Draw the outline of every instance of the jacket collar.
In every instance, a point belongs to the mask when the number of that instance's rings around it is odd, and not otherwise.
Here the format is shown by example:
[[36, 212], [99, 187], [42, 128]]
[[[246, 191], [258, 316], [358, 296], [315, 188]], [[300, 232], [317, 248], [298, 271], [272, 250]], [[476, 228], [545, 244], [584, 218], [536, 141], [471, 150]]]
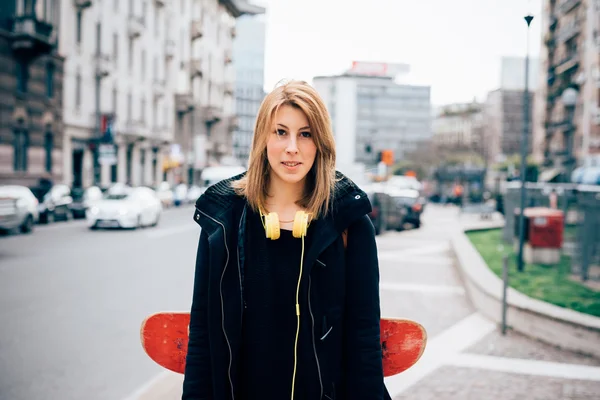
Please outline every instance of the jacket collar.
[[[226, 226], [231, 226], [234, 221], [234, 209], [245, 206], [246, 202], [243, 197], [237, 194], [231, 186], [232, 182], [243, 177], [245, 173], [238, 175], [219, 182], [208, 188], [196, 201], [196, 212], [194, 218], [199, 225], [209, 233], [218, 226], [213, 222], [218, 222]], [[355, 183], [341, 173], [336, 171], [336, 183], [332, 198], [330, 211], [325, 218], [314, 221], [316, 223], [338, 234], [359, 218], [371, 212], [371, 205], [365, 192], [360, 189]]]

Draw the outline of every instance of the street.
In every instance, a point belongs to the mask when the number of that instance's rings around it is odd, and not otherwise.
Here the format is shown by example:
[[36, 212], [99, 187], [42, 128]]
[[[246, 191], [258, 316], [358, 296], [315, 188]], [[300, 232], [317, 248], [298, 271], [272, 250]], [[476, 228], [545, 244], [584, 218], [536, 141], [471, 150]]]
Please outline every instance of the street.
[[0, 315], [3, 325], [0, 337], [0, 399], [38, 399], [122, 399], [162, 370], [145, 355], [140, 345], [139, 328], [144, 316], [160, 310], [189, 310], [199, 227], [192, 221], [193, 207], [165, 211], [157, 228], [149, 228], [136, 231], [89, 231], [82, 220], [37, 227], [32, 235], [19, 235], [0, 238]]
[[[155, 399], [170, 400], [180, 398], [181, 376], [164, 372], [147, 357], [140, 346], [139, 326], [145, 316], [158, 310], [189, 310], [199, 228], [192, 220], [193, 208], [187, 207], [165, 211], [158, 227], [132, 231], [89, 231], [81, 220], [36, 228], [34, 234], [0, 238], [0, 315], [3, 325], [0, 341], [0, 398], [14, 400], [29, 399], [83, 399], [96, 400]], [[394, 399], [444, 400], [465, 399], [567, 399], [588, 400], [597, 399], [600, 392], [600, 361], [556, 349], [509, 331], [507, 336], [500, 335], [496, 326], [478, 314], [469, 302], [455, 268], [448, 240], [460, 220], [455, 208], [428, 205], [421, 229], [385, 233], [377, 238], [380, 260], [382, 316], [411, 318], [422, 323], [427, 330], [429, 338], [427, 350], [417, 366], [385, 381]]]

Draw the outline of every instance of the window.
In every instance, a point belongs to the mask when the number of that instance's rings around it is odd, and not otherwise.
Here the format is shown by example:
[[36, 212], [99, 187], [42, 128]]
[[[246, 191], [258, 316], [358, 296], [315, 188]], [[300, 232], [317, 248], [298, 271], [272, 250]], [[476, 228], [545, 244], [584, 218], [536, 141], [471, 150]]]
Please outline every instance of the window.
[[141, 79], [144, 80], [145, 80], [146, 70], [146, 51], [144, 50], [142, 50], [141, 55]]
[[76, 84], [75, 91], [76, 91], [75, 96], [75, 105], [78, 110], [81, 106], [81, 73], [78, 71], [76, 75], [76, 79], [75, 86]]
[[28, 82], [29, 74], [28, 66], [27, 64], [23, 62], [19, 62], [16, 67], [17, 69], [17, 90], [21, 93], [26, 93], [27, 91]]
[[53, 133], [51, 132], [46, 132], [44, 139], [45, 161], [45, 168], [46, 172], [51, 173], [52, 173], [52, 162], [53, 140]]
[[14, 151], [13, 156], [14, 165], [13, 166], [15, 171], [27, 171], [27, 165], [28, 157], [27, 157], [29, 142], [28, 132], [22, 129], [18, 129], [14, 131], [14, 138], [13, 147]]
[[115, 114], [116, 116], [117, 110], [117, 104], [118, 98], [117, 100], [118, 92], [116, 86], [114, 86], [112, 92], [112, 98], [113, 114]]
[[118, 33], [114, 33], [113, 36], [113, 60], [115, 64], [117, 64], [118, 58]]
[[80, 45], [82, 40], [82, 14], [81, 10], [78, 10], [76, 14], [76, 41], [77, 45]]
[[101, 54], [101, 46], [102, 42], [101, 37], [101, 23], [98, 22], [96, 25], [96, 54]]
[[53, 98], [54, 96], [54, 77], [55, 67], [53, 63], [49, 62], [46, 66], [46, 90], [47, 90], [46, 94], [48, 98]]
[[131, 121], [133, 120], [132, 113], [132, 95], [130, 92], [127, 96], [127, 117], [129, 121]]
[[132, 71], [133, 61], [133, 41], [130, 39], [128, 43], [128, 68], [130, 75]]

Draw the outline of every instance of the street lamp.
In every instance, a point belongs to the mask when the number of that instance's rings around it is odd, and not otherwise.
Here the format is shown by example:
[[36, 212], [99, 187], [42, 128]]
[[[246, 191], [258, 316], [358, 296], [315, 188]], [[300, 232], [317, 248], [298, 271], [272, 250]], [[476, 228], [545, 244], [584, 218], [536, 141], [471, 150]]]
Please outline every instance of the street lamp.
[[574, 122], [574, 115], [578, 97], [578, 91], [570, 86], [564, 90], [561, 96], [561, 99], [566, 111], [566, 116], [565, 120], [566, 124], [563, 132], [565, 148], [565, 169], [564, 173], [565, 177], [565, 182], [569, 181], [571, 176], [573, 164], [573, 140], [575, 128]]
[[524, 112], [524, 123], [520, 146], [521, 154], [520, 177], [521, 184], [520, 197], [519, 233], [519, 249], [517, 261], [517, 265], [518, 271], [524, 271], [523, 254], [525, 221], [524, 220], [524, 212], [526, 197], [526, 189], [525, 185], [526, 179], [526, 175], [527, 142], [529, 131], [529, 118], [530, 114], [529, 103], [529, 38], [530, 24], [534, 18], [531, 14], [524, 17], [527, 24], [527, 49], [525, 63], [525, 78], [524, 101], [523, 114]]

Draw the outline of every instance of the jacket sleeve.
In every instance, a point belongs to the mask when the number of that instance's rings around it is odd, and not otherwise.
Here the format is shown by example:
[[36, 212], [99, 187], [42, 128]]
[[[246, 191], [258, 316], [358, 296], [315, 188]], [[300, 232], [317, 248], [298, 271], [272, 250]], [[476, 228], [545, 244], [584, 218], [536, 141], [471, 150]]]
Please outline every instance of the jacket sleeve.
[[382, 355], [380, 340], [380, 308], [379, 285], [379, 269], [374, 228], [367, 215], [349, 227], [346, 260], [346, 294], [345, 315], [346, 325], [344, 343], [344, 351], [346, 359], [346, 395], [348, 400], [383, 400], [385, 391], [383, 376]]
[[211, 367], [208, 334], [207, 299], [209, 271], [208, 237], [202, 229], [199, 241], [196, 263], [190, 321], [188, 350], [184, 375], [182, 400], [208, 400], [213, 398]]

